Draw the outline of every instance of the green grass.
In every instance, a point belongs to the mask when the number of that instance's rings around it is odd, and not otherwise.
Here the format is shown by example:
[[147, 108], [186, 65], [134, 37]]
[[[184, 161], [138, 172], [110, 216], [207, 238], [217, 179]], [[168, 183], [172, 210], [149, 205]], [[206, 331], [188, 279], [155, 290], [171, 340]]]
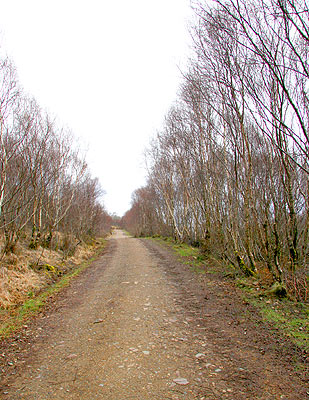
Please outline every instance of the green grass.
[[234, 277], [236, 286], [242, 290], [244, 300], [253, 305], [260, 312], [261, 318], [261, 322], [266, 321], [277, 330], [287, 337], [300, 348], [305, 351], [309, 351], [309, 305], [293, 301], [288, 298], [279, 299], [272, 295], [271, 291], [261, 289], [258, 278], [254, 277], [247, 278], [236, 273], [233, 268], [218, 264], [215, 259], [208, 258], [202, 255], [199, 249], [182, 243], [177, 243], [171, 238], [156, 237], [151, 239], [163, 245], [164, 244], [170, 248], [178, 255], [181, 262], [189, 266], [192, 271], [199, 274], [214, 274], [219, 277], [226, 276]]
[[19, 329], [26, 323], [28, 319], [33, 317], [39, 313], [47, 303], [50, 298], [60, 292], [64, 288], [68, 286], [74, 277], [78, 276], [82, 272], [89, 267], [92, 262], [96, 260], [106, 245], [106, 240], [102, 239], [100, 245], [95, 251], [92, 257], [84, 262], [72, 272], [68, 273], [55, 283], [50, 286], [43, 292], [34, 297], [33, 294], [29, 293], [29, 297], [33, 297], [28, 300], [13, 311], [7, 321], [0, 324], [0, 338], [6, 338]]
[[304, 351], [309, 352], [309, 304], [297, 303], [288, 299], [279, 300], [275, 298], [259, 297], [252, 291], [247, 290], [244, 299], [258, 309], [261, 315], [263, 320], [267, 322], [285, 336], [289, 337], [292, 342]]
[[231, 268], [228, 266], [222, 264], [222, 262], [217, 260], [213, 257], [204, 255], [199, 248], [191, 246], [185, 243], [179, 243], [169, 237], [165, 237], [156, 236], [152, 237], [147, 238], [155, 241], [162, 245], [168, 246], [179, 258], [182, 264], [188, 265], [191, 271], [198, 274], [209, 274], [221, 276], [224, 275], [231, 275]]
[[281, 333], [290, 338], [291, 341], [304, 351], [309, 351], [309, 307], [308, 303], [297, 302], [289, 298], [290, 297], [279, 298], [274, 295], [270, 289], [262, 290], [259, 287], [258, 281], [251, 278], [237, 278], [236, 285], [244, 292], [243, 299], [259, 310], [263, 320], [271, 324], [274, 328], [279, 330]]
[[[181, 258], [183, 263], [191, 266], [192, 267], [201, 267], [206, 263], [206, 259], [201, 253], [199, 248], [193, 247], [185, 243], [179, 243], [175, 242], [172, 238], [166, 237], [158, 237], [154, 237], [148, 238], [160, 243], [161, 244], [165, 244], [169, 247]], [[204, 268], [194, 268], [195, 272], [200, 272], [205, 273]]]
[[194, 266], [191, 266], [190, 270], [195, 273], [200, 274], [204, 274], [209, 273], [209, 270], [205, 271], [207, 270], [204, 268], [202, 268], [196, 265], [192, 265]]
[[194, 258], [200, 257], [199, 250], [196, 248], [194, 248], [186, 244], [175, 244], [173, 247], [177, 254], [178, 254], [182, 257], [196, 257]]
[[271, 322], [275, 327], [281, 329], [286, 336], [290, 337], [293, 342], [298, 346], [306, 351], [309, 351], [309, 335], [308, 312], [308, 306], [302, 305], [303, 309], [302, 312], [295, 315], [295, 308], [288, 300], [286, 305], [285, 303], [282, 307], [277, 307], [277, 309], [268, 308], [263, 305], [260, 309], [263, 316], [265, 320]]

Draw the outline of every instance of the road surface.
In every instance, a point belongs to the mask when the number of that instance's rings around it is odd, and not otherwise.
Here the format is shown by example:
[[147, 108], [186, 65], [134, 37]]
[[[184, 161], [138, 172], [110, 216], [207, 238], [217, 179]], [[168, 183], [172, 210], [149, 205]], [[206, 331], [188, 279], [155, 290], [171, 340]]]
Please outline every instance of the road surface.
[[299, 381], [263, 351], [258, 342], [250, 347], [247, 335], [253, 333], [235, 323], [232, 304], [226, 288], [218, 288], [210, 281], [194, 293], [195, 276], [177, 274], [173, 260], [145, 241], [126, 236], [122, 231], [116, 230], [110, 240], [109, 251], [93, 264], [83, 275], [76, 279], [55, 304], [55, 310], [51, 310], [36, 321], [28, 334], [29, 345], [11, 362], [16, 364], [11, 373], [4, 378], [1, 399], [20, 400], [75, 399], [89, 400], [98, 399], [114, 400], [137, 399], [145, 400], [184, 399], [216, 400], [223, 399], [260, 399], [304, 399], [304, 392]]

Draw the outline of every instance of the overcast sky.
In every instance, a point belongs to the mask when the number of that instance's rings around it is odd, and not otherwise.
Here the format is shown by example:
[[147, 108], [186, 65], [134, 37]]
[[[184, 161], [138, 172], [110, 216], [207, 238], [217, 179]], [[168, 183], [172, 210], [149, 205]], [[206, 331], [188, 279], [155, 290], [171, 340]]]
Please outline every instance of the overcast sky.
[[143, 161], [143, 152], [150, 139], [161, 126], [166, 112], [175, 99], [181, 77], [178, 67], [184, 68], [189, 50], [189, 38], [188, 27], [191, 15], [190, 0], [25, 0], [0, 0], [0, 47], [15, 63], [20, 81], [26, 92], [35, 97], [41, 106], [60, 119], [63, 125], [69, 126], [77, 137], [81, 138], [82, 145], [88, 148], [87, 159], [92, 175], [98, 177], [105, 192], [104, 202], [108, 211], [120, 215], [130, 208], [131, 193], [146, 182]]

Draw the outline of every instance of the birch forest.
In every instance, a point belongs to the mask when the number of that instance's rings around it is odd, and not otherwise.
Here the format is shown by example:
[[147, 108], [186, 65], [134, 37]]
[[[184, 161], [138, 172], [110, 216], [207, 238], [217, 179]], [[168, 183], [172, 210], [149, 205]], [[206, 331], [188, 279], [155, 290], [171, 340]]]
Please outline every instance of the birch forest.
[[60, 233], [67, 238], [61, 246], [69, 246], [72, 237], [77, 242], [102, 234], [110, 222], [110, 218], [101, 203], [102, 190], [97, 179], [91, 177], [83, 153], [79, 150], [74, 137], [70, 130], [62, 126], [46, 112], [41, 109], [36, 100], [26, 95], [19, 84], [14, 66], [8, 58], [1, 58], [0, 63], [0, 211], [1, 255], [14, 253], [21, 239], [32, 249], [36, 249], [40, 246], [44, 248], [59, 247], [56, 234]]
[[148, 177], [147, 185], [136, 190], [132, 197], [132, 206], [121, 221], [126, 228], [137, 236], [171, 236], [177, 241], [189, 243], [200, 248], [207, 258], [215, 258], [242, 274], [249, 276], [270, 276], [273, 282], [283, 284], [296, 299], [303, 300], [307, 298], [306, 274], [308, 270], [309, 248], [309, 158], [308, 139], [309, 113], [308, 102], [309, 54], [308, 3], [300, 0], [226, 0], [210, 2], [202, 1], [194, 2], [195, 20], [192, 29], [192, 51], [177, 98], [167, 114], [163, 127], [151, 142], [146, 153]]

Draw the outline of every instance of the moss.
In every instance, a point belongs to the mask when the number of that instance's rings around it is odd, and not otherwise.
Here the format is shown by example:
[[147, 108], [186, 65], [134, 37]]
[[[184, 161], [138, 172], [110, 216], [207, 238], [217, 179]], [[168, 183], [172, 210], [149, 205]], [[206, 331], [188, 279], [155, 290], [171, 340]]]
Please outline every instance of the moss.
[[287, 291], [285, 287], [280, 283], [279, 282], [275, 282], [272, 286], [268, 291], [268, 293], [275, 296], [279, 298], [283, 298], [287, 296]]
[[238, 252], [235, 252], [236, 258], [240, 269], [243, 273], [244, 275], [248, 277], [253, 276], [255, 275], [254, 271], [248, 267], [245, 263], [243, 259], [239, 254]]

